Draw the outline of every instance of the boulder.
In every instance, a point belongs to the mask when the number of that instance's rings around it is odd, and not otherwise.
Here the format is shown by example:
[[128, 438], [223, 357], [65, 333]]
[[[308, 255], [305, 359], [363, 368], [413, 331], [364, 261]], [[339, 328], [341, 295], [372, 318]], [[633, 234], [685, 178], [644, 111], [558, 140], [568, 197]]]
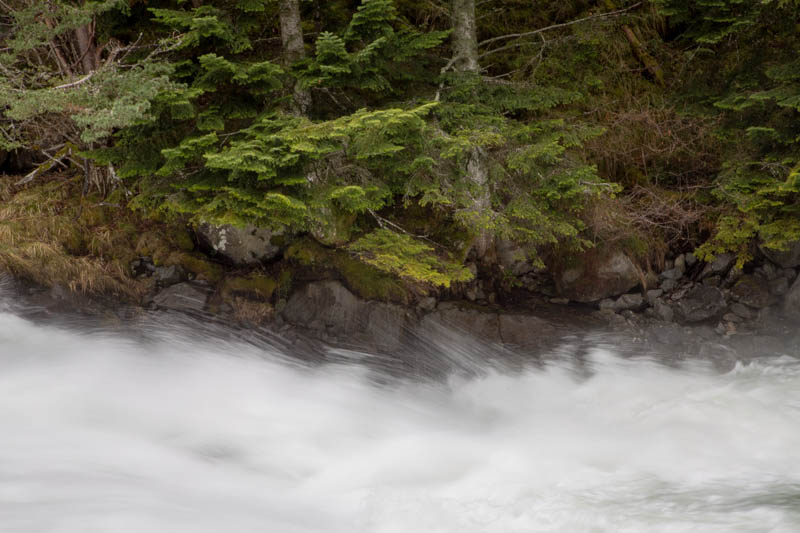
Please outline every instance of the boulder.
[[789, 280], [784, 277], [779, 277], [769, 282], [770, 293], [775, 296], [782, 296], [786, 294], [789, 289]]
[[793, 319], [800, 320], [800, 277], [791, 286], [784, 299], [784, 313], [789, 317]]
[[761, 245], [759, 245], [760, 251], [771, 261], [783, 268], [794, 268], [800, 266], [800, 240], [792, 242], [788, 245], [786, 250], [778, 250]]
[[760, 309], [766, 307], [772, 303], [774, 299], [770, 292], [768, 283], [764, 280], [755, 276], [749, 275], [743, 275], [735, 284], [731, 289], [731, 293], [734, 299], [741, 303], [753, 308]]
[[647, 291], [646, 296], [647, 301], [650, 306], [654, 306], [657, 299], [661, 297], [664, 293], [664, 289], [652, 289]]
[[624, 294], [617, 299], [615, 303], [615, 308], [617, 311], [630, 310], [639, 311], [645, 306], [645, 301], [641, 294], [633, 294]]
[[179, 265], [173, 265], [169, 266], [155, 267], [154, 273], [153, 275], [159, 285], [163, 287], [167, 287], [181, 282], [187, 280], [187, 273], [183, 267]]
[[282, 231], [274, 231], [264, 228], [260, 228], [250, 225], [240, 228], [230, 225], [215, 225], [204, 223], [197, 227], [197, 233], [201, 241], [212, 254], [218, 255], [239, 266], [253, 265], [275, 258], [280, 252], [280, 247], [272, 243], [273, 237], [281, 235]]
[[356, 216], [354, 213], [350, 213], [337, 211], [329, 207], [321, 207], [312, 210], [312, 215], [310, 227], [310, 232], [313, 238], [325, 246], [340, 246], [346, 244], [351, 238]]
[[332, 335], [353, 344], [369, 346], [382, 351], [390, 351], [398, 349], [401, 345], [401, 338], [406, 325], [407, 311], [399, 306], [378, 302], [362, 300], [354, 295], [338, 281], [311, 282], [291, 295], [282, 312], [283, 319], [292, 324]]
[[623, 294], [629, 291], [640, 283], [640, 272], [628, 256], [619, 251], [603, 253], [593, 249], [583, 254], [578, 260], [578, 264], [565, 269], [555, 275], [556, 286], [561, 295], [573, 301], [588, 303]]
[[696, 285], [691, 289], [678, 301], [677, 310], [681, 318], [687, 322], [699, 322], [713, 318], [721, 314], [726, 309], [726, 302], [722, 292], [718, 288], [705, 285]]
[[686, 271], [687, 266], [686, 262], [686, 258], [684, 254], [679, 254], [675, 259], [673, 268], [683, 273]]
[[166, 288], [160, 291], [153, 299], [153, 303], [160, 308], [165, 309], [187, 312], [199, 312], [204, 310], [211, 291], [206, 285], [190, 282], [184, 282]]
[[434, 312], [423, 317], [417, 330], [418, 336], [425, 340], [457, 344], [465, 339], [471, 338], [484, 343], [509, 345], [520, 348], [533, 349], [548, 346], [554, 337], [556, 330], [552, 324], [535, 316], [520, 314], [506, 314], [468, 307], [452, 303], [441, 303]]
[[674, 312], [671, 306], [658, 298], [653, 306], [654, 310], [654, 314], [656, 318], [664, 322], [672, 322], [674, 319]]
[[533, 271], [536, 269], [528, 258], [529, 254], [523, 247], [507, 239], [498, 239], [496, 246], [498, 264], [505, 272], [513, 274], [515, 276], [521, 276]]
[[423, 336], [435, 335], [443, 330], [447, 330], [460, 337], [466, 334], [486, 342], [500, 342], [500, 327], [498, 314], [491, 312], [486, 312], [477, 309], [469, 308], [452, 303], [440, 303], [436, 311], [425, 316], [420, 323], [420, 331]]
[[737, 302], [730, 306], [731, 312], [736, 315], [743, 319], [747, 320], [752, 319], [755, 315], [753, 311], [745, 305]]
[[663, 271], [660, 275], [661, 278], [667, 280], [676, 280], [680, 279], [683, 275], [684, 271], [677, 268], [673, 268], [668, 270]]
[[724, 254], [719, 254], [709, 263], [704, 268], [701, 277], [716, 276], [723, 277], [734, 264], [736, 260], [736, 256], [731, 253], [722, 253]]

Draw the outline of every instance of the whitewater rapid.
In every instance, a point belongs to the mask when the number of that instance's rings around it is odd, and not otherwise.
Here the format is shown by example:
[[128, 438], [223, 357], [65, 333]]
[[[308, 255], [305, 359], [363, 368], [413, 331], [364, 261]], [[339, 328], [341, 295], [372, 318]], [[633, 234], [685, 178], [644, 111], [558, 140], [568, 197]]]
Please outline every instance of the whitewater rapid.
[[148, 340], [97, 329], [90, 333], [32, 323], [9, 312], [0, 312], [0, 532], [70, 533], [333, 532], [403, 533], [624, 532], [800, 532], [800, 363], [791, 356], [764, 358], [721, 375], [702, 363], [670, 368], [646, 358], [622, 359], [609, 348], [590, 348], [580, 369], [568, 358], [556, 358], [544, 368], [508, 371], [496, 367], [441, 381], [380, 377], [366, 354], [340, 354], [337, 364], [306, 365], [267, 345], [206, 338], [166, 327]]

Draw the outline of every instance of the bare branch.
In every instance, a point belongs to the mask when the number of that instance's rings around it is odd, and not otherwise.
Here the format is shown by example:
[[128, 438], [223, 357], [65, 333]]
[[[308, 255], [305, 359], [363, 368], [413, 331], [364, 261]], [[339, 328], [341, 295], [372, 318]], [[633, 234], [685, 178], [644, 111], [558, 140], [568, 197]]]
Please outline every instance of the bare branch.
[[[510, 39], [527, 37], [539, 34], [551, 30], [569, 26], [591, 20], [616, 16], [634, 9], [642, 5], [642, 2], [638, 2], [628, 7], [605, 13], [597, 14], [567, 22], [552, 25], [528, 32], [504, 35], [487, 39], [479, 43], [479, 46], [484, 46], [494, 42]], [[486, 56], [506, 48], [502, 47], [497, 49], [486, 51], [480, 57]]]

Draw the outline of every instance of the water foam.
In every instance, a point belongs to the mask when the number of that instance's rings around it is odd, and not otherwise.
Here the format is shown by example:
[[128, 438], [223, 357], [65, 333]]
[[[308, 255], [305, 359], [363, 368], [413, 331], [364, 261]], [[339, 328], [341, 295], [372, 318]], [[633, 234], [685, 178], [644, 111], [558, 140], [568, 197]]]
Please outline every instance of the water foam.
[[700, 364], [671, 369], [646, 359], [624, 360], [607, 350], [595, 349], [580, 370], [567, 360], [524, 371], [487, 370], [477, 377], [454, 377], [447, 382], [375, 379], [366, 365], [348, 361], [309, 368], [268, 348], [233, 342], [194, 341], [177, 332], [146, 343], [109, 335], [85, 335], [39, 325], [0, 312], [0, 531], [6, 532], [371, 532], [721, 532], [800, 531], [800, 365], [792, 358], [765, 359], [721, 375]]

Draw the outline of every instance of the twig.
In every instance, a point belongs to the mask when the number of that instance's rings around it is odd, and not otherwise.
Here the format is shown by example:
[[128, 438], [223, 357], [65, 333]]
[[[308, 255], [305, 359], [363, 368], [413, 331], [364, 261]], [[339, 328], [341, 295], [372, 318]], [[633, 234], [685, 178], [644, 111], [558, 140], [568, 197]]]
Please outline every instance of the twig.
[[[440, 76], [442, 76], [448, 71], [452, 68], [455, 63], [461, 56], [461, 54], [457, 54], [451, 58], [448, 62], [440, 71]], [[436, 92], [434, 102], [440, 102], [441, 91], [443, 90], [445, 83], [444, 79], [442, 79]]]
[[435, 246], [447, 251], [449, 251], [446, 247], [432, 240], [425, 235], [417, 235], [412, 233], [395, 223], [385, 218], [378, 215], [371, 209], [366, 209], [375, 219], [379, 226], [384, 230], [387, 225], [411, 237], [424, 240]]
[[[552, 25], [528, 32], [505, 35], [487, 39], [479, 43], [479, 46], [484, 46], [491, 43], [503, 40], [526, 37], [542, 33], [546, 31], [569, 26], [590, 20], [610, 17], [621, 14], [634, 9], [642, 5], [641, 1], [631, 6], [606, 13], [597, 14], [567, 22]], [[507, 48], [508, 47], [504, 46], [499, 48], [487, 51], [481, 54], [479, 58], [492, 54]]]
[[53, 89], [64, 89], [76, 86], [85, 82], [89, 80], [98, 71], [93, 71], [88, 74], [82, 78], [74, 82], [69, 83], [53, 87]]

